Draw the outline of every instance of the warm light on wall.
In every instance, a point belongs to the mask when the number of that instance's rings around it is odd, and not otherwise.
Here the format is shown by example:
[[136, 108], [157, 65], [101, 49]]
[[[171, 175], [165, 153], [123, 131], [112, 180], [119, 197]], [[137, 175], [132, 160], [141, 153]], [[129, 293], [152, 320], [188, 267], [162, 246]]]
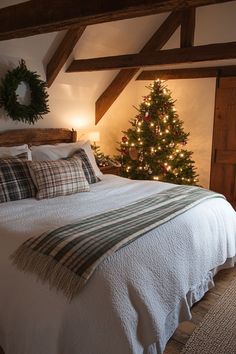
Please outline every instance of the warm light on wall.
[[70, 126], [73, 126], [75, 130], [87, 129], [89, 126], [89, 122], [87, 118], [83, 116], [72, 116], [67, 118], [67, 123], [68, 121], [70, 122]]
[[100, 132], [96, 131], [92, 131], [94, 132], [90, 132], [88, 133], [88, 137], [90, 141], [90, 142], [95, 143], [99, 142], [100, 140]]

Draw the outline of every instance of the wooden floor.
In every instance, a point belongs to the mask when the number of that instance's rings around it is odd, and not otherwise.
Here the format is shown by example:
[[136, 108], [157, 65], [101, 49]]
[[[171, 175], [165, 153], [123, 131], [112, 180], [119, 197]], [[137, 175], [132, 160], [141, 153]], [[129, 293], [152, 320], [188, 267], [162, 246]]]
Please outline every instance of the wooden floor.
[[192, 315], [192, 320], [181, 323], [168, 343], [164, 354], [179, 354], [190, 336], [195, 329], [201, 322], [206, 314], [228, 287], [233, 279], [236, 278], [236, 267], [229, 269], [220, 271], [214, 278], [215, 283], [215, 287], [208, 292], [203, 298], [203, 299], [194, 305], [191, 311]]

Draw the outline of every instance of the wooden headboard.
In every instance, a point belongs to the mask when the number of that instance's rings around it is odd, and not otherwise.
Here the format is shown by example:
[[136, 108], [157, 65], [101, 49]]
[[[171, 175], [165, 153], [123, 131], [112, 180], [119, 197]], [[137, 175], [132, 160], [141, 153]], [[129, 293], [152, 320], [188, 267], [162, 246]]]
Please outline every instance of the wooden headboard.
[[31, 128], [27, 129], [11, 130], [0, 132], [0, 146], [15, 146], [24, 144], [35, 145], [51, 144], [64, 143], [75, 142], [77, 138], [77, 134], [76, 131], [62, 128], [45, 128], [41, 129], [37, 128]]

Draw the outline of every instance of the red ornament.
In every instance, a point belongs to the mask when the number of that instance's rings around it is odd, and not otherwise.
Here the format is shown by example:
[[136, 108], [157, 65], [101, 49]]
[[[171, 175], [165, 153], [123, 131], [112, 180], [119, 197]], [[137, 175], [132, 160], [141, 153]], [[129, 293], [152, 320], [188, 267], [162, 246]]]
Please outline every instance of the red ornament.
[[145, 121], [150, 121], [151, 119], [151, 115], [150, 117], [149, 112], [146, 112], [144, 118]]
[[125, 143], [128, 141], [128, 138], [125, 136], [122, 137], [122, 142]]
[[180, 143], [182, 144], [180, 145], [185, 146], [187, 143], [187, 141], [184, 141]]

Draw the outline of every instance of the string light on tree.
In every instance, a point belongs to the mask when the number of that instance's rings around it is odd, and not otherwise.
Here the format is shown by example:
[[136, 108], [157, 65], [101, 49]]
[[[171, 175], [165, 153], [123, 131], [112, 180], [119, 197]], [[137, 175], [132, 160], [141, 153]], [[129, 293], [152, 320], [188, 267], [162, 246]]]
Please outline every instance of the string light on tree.
[[137, 115], [130, 121], [131, 127], [125, 132], [118, 149], [121, 155], [119, 159], [122, 165], [122, 175], [129, 178], [136, 179], [146, 179], [160, 181], [170, 182], [178, 184], [186, 184], [195, 185], [198, 181], [192, 158], [192, 152], [185, 149], [189, 134], [184, 132], [183, 123], [177, 114], [171, 94], [164, 81], [158, 79], [148, 86], [150, 92], [147, 96], [143, 97], [143, 101], [139, 106]]

